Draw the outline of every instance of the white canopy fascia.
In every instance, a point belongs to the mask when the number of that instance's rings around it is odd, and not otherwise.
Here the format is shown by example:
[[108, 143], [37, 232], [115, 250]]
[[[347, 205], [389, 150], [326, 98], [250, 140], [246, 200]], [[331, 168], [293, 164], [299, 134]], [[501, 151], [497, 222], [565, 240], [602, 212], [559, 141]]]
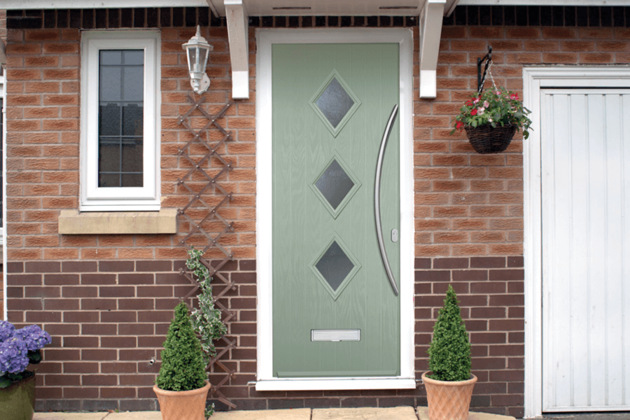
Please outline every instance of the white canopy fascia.
[[[425, 0], [246, 0], [242, 0], [250, 16], [341, 15], [374, 16], [378, 15], [415, 16], [419, 15], [424, 5]], [[140, 8], [147, 7], [151, 8], [170, 7], [209, 7], [218, 15], [225, 16], [225, 6], [226, 0], [26, 0], [2, 0], [0, 8], [9, 10], [14, 9], [69, 9], [84, 8], [88, 9], [99, 8]], [[628, 0], [460, 0], [459, 5], [483, 5], [487, 6], [516, 5], [526, 6], [530, 5], [545, 6], [628, 6]]]
[[420, 49], [419, 78], [420, 83], [419, 96], [423, 98], [436, 98], [436, 75], [442, 24], [442, 16], [451, 14], [457, 5], [495, 5], [604, 6], [627, 5], [629, 0], [422, 0], [28, 0], [4, 0], [2, 7], [6, 9], [57, 9], [80, 8], [177, 7], [209, 7], [215, 15], [226, 16], [232, 72], [232, 95], [234, 99], [249, 99], [248, 16], [304, 16], [310, 15], [321, 16], [326, 15], [341, 16], [345, 15], [368, 16], [419, 16]]

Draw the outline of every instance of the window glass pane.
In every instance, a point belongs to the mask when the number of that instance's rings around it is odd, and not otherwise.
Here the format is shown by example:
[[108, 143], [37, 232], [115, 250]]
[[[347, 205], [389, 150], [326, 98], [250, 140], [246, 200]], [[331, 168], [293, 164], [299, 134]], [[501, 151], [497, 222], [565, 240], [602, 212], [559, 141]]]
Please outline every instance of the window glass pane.
[[144, 52], [141, 50], [125, 50], [122, 54], [124, 64], [129, 65], [143, 65], [144, 56]]
[[119, 139], [113, 139], [109, 140], [101, 140], [99, 147], [99, 172], [104, 173], [115, 173], [119, 172], [121, 157], [121, 155]]
[[354, 183], [337, 161], [338, 160], [333, 160], [326, 170], [322, 174], [315, 183], [316, 186], [332, 207], [336, 210], [339, 205], [344, 199], [348, 193], [352, 190]]
[[335, 240], [333, 242], [324, 254], [316, 264], [316, 267], [323, 277], [329, 284], [334, 291], [336, 291], [344, 280], [352, 270], [354, 265]]
[[341, 121], [354, 104], [353, 100], [336, 78], [333, 78], [327, 87], [317, 100], [316, 103], [319, 108], [328, 120], [332, 126], [336, 128]]
[[101, 50], [100, 54], [99, 69], [99, 161], [99, 187], [143, 187], [143, 131], [144, 117], [143, 113], [144, 57], [144, 50]]
[[121, 182], [126, 186], [134, 186], [141, 187], [143, 182], [143, 179], [141, 174], [123, 174], [121, 178]]
[[99, 113], [99, 132], [101, 137], [106, 136], [117, 136], [120, 132], [121, 117], [120, 116], [122, 108], [118, 104], [114, 103], [109, 103], [104, 106], [100, 106]]
[[143, 66], [126, 66], [123, 70], [123, 82], [122, 99], [126, 101], [137, 101], [141, 102], [143, 98]]
[[122, 55], [121, 51], [117, 50], [101, 50], [100, 53], [100, 59], [101, 65], [118, 65], [122, 64]]
[[129, 104], [129, 105], [122, 107], [123, 117], [123, 121], [122, 134], [128, 136], [138, 136], [141, 138], [143, 134], [143, 107], [136, 104]]
[[122, 167], [122, 171], [126, 173], [133, 173], [142, 174], [143, 150], [142, 141], [137, 141], [133, 139], [124, 139], [122, 145], [121, 149]]
[[106, 101], [118, 101], [122, 99], [121, 95], [122, 85], [122, 70], [120, 66], [101, 66], [100, 71], [99, 85], [100, 87], [99, 99], [101, 102]]

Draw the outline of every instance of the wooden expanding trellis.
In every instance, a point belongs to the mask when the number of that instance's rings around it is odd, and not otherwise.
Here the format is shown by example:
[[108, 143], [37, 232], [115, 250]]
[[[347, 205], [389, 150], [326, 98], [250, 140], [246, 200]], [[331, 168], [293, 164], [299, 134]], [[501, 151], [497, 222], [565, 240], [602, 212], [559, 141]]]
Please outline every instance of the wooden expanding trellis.
[[[192, 134], [192, 138], [178, 150], [178, 155], [193, 165], [182, 178], [178, 178], [178, 186], [188, 191], [191, 197], [185, 207], [178, 209], [179, 218], [184, 220], [189, 228], [185, 237], [179, 241], [181, 245], [190, 246], [202, 239], [204, 244], [203, 251], [204, 255], [211, 249], [220, 255], [212, 263], [209, 259], [201, 258], [202, 263], [209, 268], [215, 287], [215, 306], [222, 311], [222, 319], [229, 329], [230, 321], [235, 315], [225, 304], [223, 299], [225, 294], [235, 287], [233, 281], [221, 272], [222, 268], [234, 258], [232, 252], [221, 245], [220, 241], [223, 236], [234, 231], [233, 224], [220, 215], [220, 211], [232, 198], [232, 193], [225, 190], [220, 181], [232, 168], [232, 164], [221, 155], [227, 141], [231, 140], [231, 134], [216, 122], [223, 117], [232, 104], [228, 102], [216, 115], [211, 115], [202, 106], [204, 99], [201, 94], [196, 99], [189, 95], [188, 99], [193, 104], [188, 111], [179, 117], [178, 122]], [[232, 408], [237, 407], [221, 391], [235, 373], [221, 361], [236, 344], [236, 339], [225, 336], [217, 344], [217, 355], [210, 360], [208, 371], [221, 377], [218, 383], [212, 383], [211, 395], [219, 401]], [[183, 299], [194, 298], [199, 288], [198, 283], [189, 271], [182, 269], [182, 273], [194, 287]], [[216, 133], [219, 137], [215, 140], [211, 140]]]

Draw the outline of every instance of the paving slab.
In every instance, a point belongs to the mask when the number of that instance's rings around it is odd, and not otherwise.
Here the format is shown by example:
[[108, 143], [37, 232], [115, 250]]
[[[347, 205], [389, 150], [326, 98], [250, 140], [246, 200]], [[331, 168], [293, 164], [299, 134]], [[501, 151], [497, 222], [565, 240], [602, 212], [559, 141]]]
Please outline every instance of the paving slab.
[[[470, 412], [469, 415], [468, 420], [515, 420], [515, 418], [511, 416], [506, 416], [488, 413]], [[429, 420], [428, 411], [428, 407], [417, 407], [418, 420]]]
[[106, 420], [162, 420], [161, 412], [157, 411], [153, 411], [149, 412], [127, 412], [113, 413], [109, 413], [105, 419]]
[[216, 413], [209, 418], [212, 420], [311, 420], [311, 408], [306, 408], [304, 409], [294, 409], [272, 410], [247, 411], [214, 412]]
[[101, 420], [105, 418], [110, 413], [104, 412], [89, 412], [80, 413], [50, 412], [38, 412], [34, 414], [33, 420]]
[[380, 408], [344, 408], [322, 409], [313, 409], [312, 416], [312, 420], [399, 420], [418, 420], [413, 407], [408, 406], [404, 407]]

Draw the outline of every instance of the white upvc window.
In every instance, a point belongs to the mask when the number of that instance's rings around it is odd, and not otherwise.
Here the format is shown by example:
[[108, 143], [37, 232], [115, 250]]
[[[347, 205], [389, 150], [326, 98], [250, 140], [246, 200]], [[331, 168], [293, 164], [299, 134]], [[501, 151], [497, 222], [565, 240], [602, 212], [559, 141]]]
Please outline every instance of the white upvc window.
[[160, 209], [160, 50], [160, 36], [158, 31], [136, 30], [132, 31], [87, 31], [83, 33], [81, 47], [82, 60], [81, 75], [81, 139], [80, 182], [81, 186], [80, 211], [151, 211]]

